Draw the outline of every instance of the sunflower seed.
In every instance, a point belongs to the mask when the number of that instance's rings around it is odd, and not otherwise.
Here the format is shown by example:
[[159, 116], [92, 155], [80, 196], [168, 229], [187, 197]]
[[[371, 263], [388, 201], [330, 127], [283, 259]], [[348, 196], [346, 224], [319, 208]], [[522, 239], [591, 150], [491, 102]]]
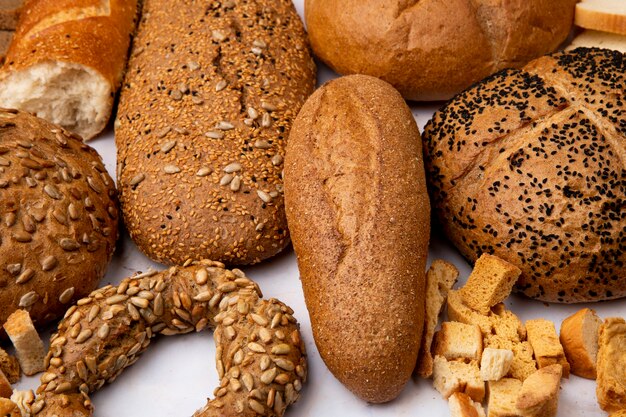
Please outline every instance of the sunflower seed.
[[242, 375], [241, 381], [242, 379], [243, 384], [249, 393], [254, 387], [254, 380], [251, 374], [246, 372]]
[[209, 131], [205, 133], [205, 136], [212, 139], [221, 139], [224, 137], [224, 133], [223, 132], [215, 131]]
[[233, 291], [237, 289], [237, 287], [236, 283], [232, 282], [227, 282], [220, 284], [217, 288], [220, 292], [224, 293], [228, 293]]
[[234, 177], [232, 174], [224, 174], [220, 180], [220, 184], [221, 186], [225, 186], [230, 184]]
[[218, 41], [223, 41], [225, 38], [226, 40], [226, 35], [222, 32], [218, 30], [213, 30], [212, 32], [212, 36], [213, 40]]
[[95, 304], [91, 307], [91, 308], [88, 314], [88, 322], [91, 323], [97, 316], [100, 310], [100, 309], [99, 305]]
[[86, 365], [90, 372], [94, 374], [97, 374], [97, 365], [96, 358], [92, 356], [86, 356], [84, 359]]
[[167, 165], [163, 167], [163, 171], [168, 174], [173, 174], [178, 173], [182, 170], [176, 166], [174, 165]]
[[272, 319], [271, 326], [272, 329], [276, 328], [280, 323], [282, 316], [283, 315], [279, 312], [275, 314]]
[[44, 192], [50, 197], [54, 199], [58, 200], [62, 199], [62, 195], [58, 189], [57, 187], [52, 184], [46, 184], [44, 187]]
[[232, 181], [231, 180], [230, 187], [231, 191], [235, 192], [239, 191], [241, 184], [241, 179], [239, 176], [235, 176]]
[[99, 328], [97, 332], [97, 336], [101, 339], [105, 339], [109, 336], [110, 330], [109, 325], [105, 323], [100, 327]]
[[211, 291], [205, 291], [196, 295], [193, 299], [196, 301], [200, 302], [204, 302], [208, 301], [212, 298], [213, 294], [212, 295]]
[[157, 137], [158, 138], [162, 138], [166, 136], [171, 130], [171, 126], [167, 126], [156, 132], [155, 133]]
[[272, 383], [278, 372], [277, 373], [277, 368], [274, 367], [262, 373], [260, 379], [264, 384], [268, 385]]
[[54, 380], [54, 379], [58, 378], [58, 375], [52, 372], [46, 372], [41, 376], [40, 381], [42, 383], [48, 383]]
[[227, 83], [225, 80], [221, 80], [216, 84], [215, 89], [216, 92], [220, 92], [221, 91], [227, 87]]
[[212, 172], [211, 168], [206, 167], [202, 167], [197, 171], [196, 176], [201, 177], [207, 176], [208, 175]]
[[14, 276], [18, 275], [21, 271], [22, 269], [22, 265], [19, 263], [15, 263], [17, 264], [8, 264], [6, 268], [9, 273]]
[[277, 109], [277, 108], [274, 104], [263, 101], [262, 100], [261, 106], [263, 109], [269, 112], [276, 111]]
[[76, 343], [79, 344], [83, 343], [91, 337], [93, 332], [92, 331], [91, 329], [85, 329], [80, 333], [76, 339]]
[[263, 51], [262, 48], [256, 47], [256, 46], [251, 48], [251, 52], [256, 55], [259, 56], [261, 55]]
[[264, 353], [266, 352], [264, 347], [259, 344], [255, 342], [249, 342], [247, 346], [249, 350], [250, 350], [257, 353]]
[[55, 394], [60, 394], [68, 391], [72, 389], [72, 386], [70, 382], [64, 382], [60, 384], [54, 389]]
[[17, 284], [23, 284], [31, 280], [34, 275], [35, 275], [35, 271], [31, 269], [25, 269], [19, 276], [16, 281]]
[[166, 153], [167, 153], [173, 149], [176, 145], [178, 143], [174, 140], [166, 142], [160, 147], [161, 152]]
[[59, 297], [59, 301], [63, 304], [65, 304], [69, 303], [74, 295], [75, 291], [75, 287], [70, 287], [65, 290], [62, 293]]
[[289, 353], [290, 351], [290, 346], [287, 344], [279, 344], [272, 347], [271, 353], [277, 355], [284, 355]]
[[88, 176], [87, 179], [88, 184], [92, 190], [98, 194], [102, 193], [102, 191], [100, 187], [95, 181], [92, 177]]
[[228, 326], [224, 328], [224, 333], [227, 339], [232, 341], [235, 338], [236, 334], [236, 333], [232, 326]]
[[260, 190], [257, 190], [257, 194], [260, 199], [265, 203], [269, 203], [273, 200], [272, 199], [269, 194], [264, 191]]
[[19, 303], [19, 307], [29, 307], [36, 303], [39, 299], [39, 295], [34, 291], [30, 291], [22, 296]]
[[281, 373], [275, 378], [275, 382], [281, 385], [284, 385], [288, 383], [290, 379], [289, 375], [285, 373]]
[[254, 143], [254, 147], [260, 149], [267, 149], [271, 148], [272, 145], [266, 140], [260, 139], [259, 139]]
[[68, 238], [64, 238], [60, 239], [59, 244], [62, 249], [66, 251], [75, 251], [79, 249], [80, 248], [80, 244], [75, 240]]
[[259, 114], [253, 107], [248, 107], [247, 109], [247, 113], [249, 117], [249, 118], [253, 120], [258, 118]]
[[76, 363], [76, 369], [79, 376], [85, 382], [88, 378], [88, 372], [87, 368], [85, 364], [82, 360], [78, 360]]
[[242, 169], [242, 165], [240, 163], [236, 162], [232, 162], [223, 168], [223, 171], [226, 173], [232, 173], [240, 171]]
[[282, 164], [283, 160], [283, 158], [281, 155], [277, 154], [271, 158], [271, 161], [274, 166], [278, 166]]
[[253, 313], [250, 315], [254, 322], [259, 325], [262, 326], [267, 326], [268, 322], [269, 321], [265, 318], [257, 314]]
[[262, 119], [261, 126], [266, 128], [271, 126], [271, 118], [269, 114], [270, 113], [264, 113], [262, 117]]
[[178, 101], [182, 100], [183, 96], [183, 94], [178, 90], [171, 90], [170, 95], [170, 96], [173, 100]]
[[267, 344], [271, 342], [272, 338], [272, 336], [269, 330], [264, 327], [261, 327], [259, 331], [259, 336], [261, 339], [261, 341]]
[[259, 402], [254, 399], [250, 399], [248, 402], [250, 409], [257, 413], [261, 415], [265, 415], [265, 407]]
[[118, 294], [111, 296], [106, 299], [105, 302], [108, 305], [112, 305], [120, 303], [127, 300], [129, 296], [122, 294]]
[[278, 359], [274, 359], [274, 363], [279, 367], [287, 371], [292, 371], [295, 369], [295, 365], [289, 360], [282, 358], [276, 358]]
[[32, 235], [24, 231], [18, 231], [14, 233], [13, 234], [13, 238], [18, 242], [24, 243], [31, 242], [32, 240]]
[[217, 124], [216, 128], [223, 131], [231, 130], [235, 128], [235, 126], [231, 123], [227, 121], [221, 121]]

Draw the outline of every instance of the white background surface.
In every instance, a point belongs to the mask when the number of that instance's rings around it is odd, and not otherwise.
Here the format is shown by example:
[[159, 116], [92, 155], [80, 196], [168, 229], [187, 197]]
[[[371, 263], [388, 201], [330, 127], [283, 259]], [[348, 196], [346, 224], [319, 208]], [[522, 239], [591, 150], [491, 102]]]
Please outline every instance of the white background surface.
[[[126, 370], [114, 384], [106, 386], [92, 397], [96, 410], [95, 415], [102, 417], [167, 417], [190, 416], [205, 403], [219, 382], [215, 368], [215, 346], [210, 332], [158, 338], [136, 364]], [[287, 410], [286, 417], [313, 417], [378, 417], [389, 416], [436, 417], [449, 415], [447, 403], [432, 386], [432, 380], [411, 379], [398, 399], [385, 405], [370, 405], [357, 398], [341, 385], [326, 368], [315, 347], [302, 292], [294, 253], [290, 246], [284, 253], [259, 265], [243, 268], [247, 275], [258, 282], [266, 297], [276, 297], [292, 307], [299, 322], [308, 351], [309, 375], [299, 402]], [[563, 319], [585, 306], [596, 309], [601, 317], [626, 316], [626, 300], [582, 305], [550, 305], [512, 295], [506, 302], [507, 306], [523, 320], [542, 317], [554, 321], [558, 330]], [[597, 404], [595, 396], [595, 382], [573, 376], [568, 380], [563, 380], [558, 417], [592, 417], [605, 416]], [[143, 256], [124, 232], [102, 285], [118, 283], [122, 278], [151, 267], [158, 269], [164, 268]], [[461, 283], [465, 281], [470, 271], [468, 264], [438, 231], [433, 230], [429, 259], [442, 258], [454, 263], [461, 272]], [[100, 152], [111, 175], [115, 178], [115, 151], [112, 129], [90, 143]], [[413, 112], [421, 130], [439, 104], [412, 105]], [[22, 378], [17, 389], [37, 389], [38, 377]], [[320, 84], [337, 76], [324, 66], [318, 63]], [[303, 16], [303, 0], [294, 0], [299, 12]]]

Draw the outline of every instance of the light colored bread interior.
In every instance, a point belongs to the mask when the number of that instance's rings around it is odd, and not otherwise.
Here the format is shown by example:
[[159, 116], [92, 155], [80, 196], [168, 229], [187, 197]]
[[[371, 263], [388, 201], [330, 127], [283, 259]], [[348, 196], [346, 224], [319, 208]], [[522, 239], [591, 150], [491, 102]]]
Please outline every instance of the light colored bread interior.
[[457, 392], [452, 394], [448, 400], [451, 417], [485, 417], [485, 413], [484, 409], [480, 403], [474, 401], [466, 394]]
[[40, 63], [19, 71], [9, 72], [0, 84], [0, 102], [3, 107], [10, 108], [16, 108], [30, 112], [79, 134], [85, 139], [90, 139], [102, 130], [108, 119], [112, 106], [112, 98], [109, 83], [97, 72], [83, 65], [62, 62], [61, 61]]
[[565, 50], [571, 50], [580, 47], [595, 47], [614, 50], [626, 53], [626, 35], [623, 35], [611, 33], [592, 30], [585, 30], [573, 39], [572, 43]]
[[484, 342], [485, 348], [491, 347], [491, 348], [512, 350], [513, 354], [513, 359], [507, 376], [523, 381], [537, 370], [537, 364], [533, 356], [533, 349], [531, 345], [528, 341], [519, 342], [510, 340], [497, 335], [486, 336]]
[[447, 399], [455, 392], [461, 392], [466, 394], [475, 401], [482, 402], [485, 395], [485, 384], [480, 378], [480, 374], [478, 362], [474, 361], [467, 363], [457, 360], [448, 361], [444, 357], [436, 355], [434, 360], [433, 373], [434, 387]]
[[575, 24], [584, 28], [620, 34], [626, 35], [626, 6], [623, 0], [584, 0], [577, 4], [575, 14]]
[[564, 320], [561, 326], [560, 335], [560, 340], [571, 368], [571, 372], [578, 376], [590, 379], [596, 379], [596, 366], [598, 350], [598, 336], [601, 320], [593, 310], [585, 308]]
[[45, 369], [44, 362], [46, 352], [43, 343], [38, 334], [27, 311], [23, 310], [17, 310], [10, 315], [4, 325], [4, 328], [15, 348], [17, 357], [21, 368], [24, 374], [29, 376], [41, 372]]
[[511, 367], [514, 357], [513, 351], [509, 349], [486, 348], [483, 352], [480, 367], [480, 373], [482, 381], [497, 381], [507, 375]]
[[460, 359], [467, 359], [480, 361], [483, 348], [483, 336], [480, 327], [474, 324], [466, 324], [458, 322], [443, 322], [441, 328], [436, 334], [433, 348], [434, 354], [442, 356], [449, 360]]

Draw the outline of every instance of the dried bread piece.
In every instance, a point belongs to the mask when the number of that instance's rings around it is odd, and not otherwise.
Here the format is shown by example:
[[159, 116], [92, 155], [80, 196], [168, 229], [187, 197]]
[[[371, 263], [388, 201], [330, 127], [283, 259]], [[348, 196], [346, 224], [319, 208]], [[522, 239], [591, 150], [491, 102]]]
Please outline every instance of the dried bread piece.
[[493, 306], [490, 316], [492, 323], [493, 329], [492, 333], [513, 341], [524, 341], [527, 337], [527, 331], [521, 320], [511, 311], [506, 309], [503, 303]]
[[20, 379], [21, 373], [19, 365], [19, 362], [16, 357], [10, 355], [4, 350], [0, 347], [0, 369], [5, 375], [11, 384], [15, 384]]
[[478, 362], [474, 361], [467, 363], [457, 360], [448, 361], [444, 357], [436, 355], [434, 360], [433, 373], [433, 377], [434, 387], [447, 399], [455, 392], [461, 392], [466, 394], [475, 401], [482, 402], [485, 396], [485, 384], [480, 378], [480, 374]]
[[513, 360], [511, 363], [510, 369], [507, 375], [520, 380], [523, 381], [537, 370], [537, 364], [533, 356], [533, 349], [531, 345], [528, 341], [521, 342], [513, 341], [497, 335], [492, 335], [485, 337], [484, 342], [485, 348], [494, 348], [511, 350], [513, 353]]
[[592, 29], [600, 31], [626, 35], [626, 6], [623, 0], [584, 0], [576, 5], [575, 14], [575, 24], [586, 29]]
[[473, 401], [467, 394], [456, 392], [449, 397], [448, 401], [451, 417], [485, 417], [485, 411], [481, 404], [481, 403]]
[[31, 407], [35, 399], [34, 391], [30, 390], [15, 390], [11, 396], [10, 400], [15, 403], [22, 417], [31, 417]]
[[526, 323], [528, 341], [532, 346], [537, 363], [540, 368], [559, 363], [563, 369], [562, 371], [564, 379], [569, 377], [570, 366], [565, 356], [564, 349], [560, 342], [553, 322], [543, 319], [528, 320]]
[[482, 355], [480, 367], [480, 373], [482, 381], [495, 381], [499, 380], [508, 374], [509, 371], [514, 358], [513, 350], [507, 349], [485, 348]]
[[488, 400], [488, 417], [522, 417], [520, 410], [518, 410], [516, 405], [519, 392], [522, 388], [522, 383], [520, 380], [513, 378], [504, 378], [497, 381], [488, 381], [488, 388], [489, 393]]
[[16, 403], [15, 403], [9, 399], [5, 398], [0, 398], [0, 416], [5, 417], [27, 417], [21, 413]]
[[34, 327], [29, 314], [26, 310], [17, 310], [9, 316], [3, 327], [14, 345], [21, 368], [25, 375], [33, 375], [45, 369], [44, 362], [46, 352], [43, 343]]
[[602, 322], [593, 309], [583, 308], [573, 315], [567, 318], [562, 322], [560, 332], [560, 341], [563, 347], [567, 360], [571, 367], [571, 372], [578, 376], [590, 379], [596, 379], [596, 366], [598, 350], [598, 340], [599, 330]]
[[0, 370], [0, 397], [6, 398], [10, 398], [12, 394], [13, 390], [10, 383], [4, 373]]
[[594, 47], [608, 49], [626, 53], [626, 35], [623, 35], [611, 33], [592, 30], [585, 30], [573, 39], [571, 44], [565, 49], [569, 51], [579, 47], [587, 47], [589, 48]]
[[607, 318], [600, 328], [599, 337], [599, 346], [597, 366], [597, 383], [596, 394], [601, 408], [608, 412], [614, 412], [622, 409], [626, 409], [626, 321], [622, 318]]
[[440, 330], [435, 334], [432, 354], [442, 356], [449, 360], [460, 359], [466, 359], [480, 361], [483, 349], [483, 336], [479, 325], [466, 324], [458, 322], [443, 322]]
[[479, 326], [484, 336], [492, 333], [493, 325], [493, 321], [487, 316], [481, 314], [473, 310], [465, 304], [460, 294], [460, 290], [452, 290], [448, 292], [447, 305], [447, 313], [450, 320], [468, 324], [475, 324]]
[[439, 316], [448, 294], [454, 284], [458, 278], [459, 272], [455, 266], [443, 260], [435, 259], [430, 266], [426, 274], [425, 322], [421, 345], [417, 363], [416, 372], [424, 378], [428, 378], [432, 375], [433, 363], [433, 358], [431, 352], [431, 347]]
[[0, 3], [0, 30], [5, 31], [14, 31], [16, 28], [22, 6], [23, 6], [24, 0], [2, 0]]
[[555, 417], [557, 412], [560, 387], [560, 382], [562, 375], [562, 366], [558, 364], [554, 364], [540, 369], [531, 375], [524, 381], [516, 403], [517, 408], [524, 417]]
[[513, 265], [495, 256], [487, 254], [482, 254], [475, 264], [466, 284], [460, 289], [460, 293], [466, 305], [480, 313], [486, 315], [490, 312], [491, 307], [505, 300], [510, 294], [514, 285], [521, 273], [520, 269]]
[[609, 417], [626, 417], [626, 409], [622, 409], [615, 412], [611, 413]]

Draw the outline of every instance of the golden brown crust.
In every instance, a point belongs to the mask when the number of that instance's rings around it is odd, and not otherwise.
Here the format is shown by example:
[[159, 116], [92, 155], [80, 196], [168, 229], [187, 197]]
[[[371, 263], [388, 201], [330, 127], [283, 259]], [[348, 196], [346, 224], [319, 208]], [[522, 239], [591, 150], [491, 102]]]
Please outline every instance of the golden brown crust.
[[626, 282], [620, 274], [626, 261], [626, 253], [621, 242], [626, 238], [622, 197], [626, 192], [624, 162], [626, 158], [626, 113], [623, 107], [626, 65], [623, 54], [606, 50], [580, 48], [566, 53], [558, 53], [536, 60], [521, 70], [506, 70], [487, 79], [459, 95], [433, 117], [424, 131], [425, 153], [433, 202], [447, 234], [467, 259], [474, 261], [483, 253], [491, 253], [519, 267], [523, 271], [516, 287], [530, 297], [557, 302], [578, 302], [618, 298], [626, 295]]
[[118, 287], [106, 286], [93, 292], [68, 310], [56, 333], [51, 338], [50, 350], [46, 358], [48, 370], [42, 375], [37, 397], [31, 407], [34, 416], [78, 417], [93, 415], [93, 407], [88, 396], [108, 382], [113, 382], [124, 369], [135, 362], [157, 334], [174, 335], [214, 328], [217, 347], [217, 371], [221, 382], [214, 392], [216, 397], [195, 413], [195, 417], [224, 416], [255, 416], [259, 414], [272, 417], [281, 417], [287, 406], [297, 400], [307, 372], [305, 350], [292, 309], [275, 299], [263, 300], [258, 286], [239, 270], [227, 271], [222, 263], [203, 261], [183, 267], [174, 267], [159, 273], [153, 271], [124, 279]]
[[114, 184], [96, 151], [61, 128], [23, 112], [0, 110], [0, 211], [2, 218], [0, 225], [0, 258], [2, 262], [0, 269], [0, 323], [4, 323], [9, 315], [18, 308], [26, 308], [37, 327], [59, 317], [72, 302], [93, 290], [103, 275], [113, 253], [118, 233], [118, 211]]
[[405, 98], [415, 100], [438, 100], [447, 99], [483, 78], [503, 68], [520, 67], [535, 58], [556, 49], [568, 36], [573, 20], [575, 0], [556, 1], [542, 0], [503, 3], [491, 0], [368, 0], [305, 0], [305, 16], [313, 49], [317, 55], [339, 73], [346, 74], [360, 73], [379, 77], [389, 82], [401, 92]]
[[10, 355], [4, 350], [0, 347], [0, 369], [5, 375], [10, 383], [14, 384], [20, 380], [21, 374], [19, 363], [16, 357]]
[[622, 318], [607, 318], [600, 328], [599, 341], [599, 347], [597, 367], [597, 383], [596, 394], [601, 408], [608, 412], [614, 412], [626, 408], [626, 321]]
[[324, 361], [334, 375], [360, 397], [370, 402], [389, 401], [398, 395], [414, 368], [424, 323], [424, 275], [429, 233], [429, 202], [425, 193], [419, 133], [411, 113], [400, 95], [387, 83], [369, 76], [348, 76], [330, 82], [316, 91], [304, 106], [294, 124], [286, 156], [285, 185], [288, 219], [316, 344]]
[[[601, 321], [593, 309], [583, 308], [573, 315], [568, 317], [562, 322], [560, 330], [560, 341], [563, 347], [567, 360], [571, 367], [571, 373], [584, 378], [595, 379], [597, 366], [598, 332]], [[592, 332], [586, 332], [587, 327]]]
[[214, 259], [230, 264], [256, 263], [281, 251], [289, 242], [282, 193], [282, 164], [285, 145], [293, 119], [315, 85], [315, 70], [302, 24], [290, 0], [267, 0], [255, 2], [229, 1], [211, 3], [180, 1], [173, 7], [171, 0], [146, 0], [144, 6], [144, 14], [135, 39], [128, 72], [121, 95], [116, 131], [118, 151], [118, 177], [125, 220], [131, 236], [145, 254], [161, 263], [180, 264], [188, 259]]

